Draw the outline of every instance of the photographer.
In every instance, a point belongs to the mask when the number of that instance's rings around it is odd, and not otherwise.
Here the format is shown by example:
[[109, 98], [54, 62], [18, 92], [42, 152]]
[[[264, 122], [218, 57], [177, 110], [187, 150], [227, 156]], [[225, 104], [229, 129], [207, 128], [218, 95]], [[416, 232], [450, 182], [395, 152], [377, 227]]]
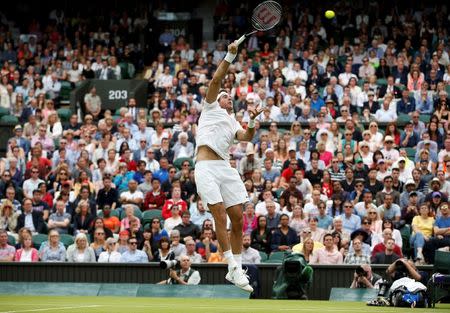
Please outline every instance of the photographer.
[[[182, 255], [179, 261], [167, 261], [170, 262], [167, 266], [169, 269], [169, 279], [161, 281], [157, 284], [170, 284], [191, 285], [199, 285], [201, 278], [199, 272], [190, 268], [191, 264], [190, 258], [186, 255]], [[180, 269], [174, 269], [178, 267]]]
[[367, 264], [362, 264], [356, 268], [354, 275], [354, 278], [350, 287], [351, 288], [367, 288], [371, 289], [375, 288], [379, 289], [379, 285], [382, 281], [382, 277], [376, 273], [372, 273], [371, 265]]

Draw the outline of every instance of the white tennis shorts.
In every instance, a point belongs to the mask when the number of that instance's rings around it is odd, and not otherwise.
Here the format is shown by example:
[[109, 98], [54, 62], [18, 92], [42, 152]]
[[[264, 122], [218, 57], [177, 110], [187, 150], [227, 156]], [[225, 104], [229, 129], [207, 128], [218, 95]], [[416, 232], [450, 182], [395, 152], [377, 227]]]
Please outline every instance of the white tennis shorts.
[[223, 202], [225, 207], [226, 208], [247, 202], [248, 198], [246, 189], [237, 170], [231, 167], [228, 161], [222, 160], [203, 160], [197, 162], [195, 166], [195, 179], [198, 193], [202, 200], [204, 205]]

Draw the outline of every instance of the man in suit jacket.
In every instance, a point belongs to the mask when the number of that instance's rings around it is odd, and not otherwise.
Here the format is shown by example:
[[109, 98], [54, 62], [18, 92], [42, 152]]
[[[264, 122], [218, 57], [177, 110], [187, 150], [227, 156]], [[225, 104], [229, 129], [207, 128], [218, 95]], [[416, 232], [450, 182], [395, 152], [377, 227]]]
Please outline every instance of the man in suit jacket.
[[170, 164], [172, 164], [174, 159], [174, 151], [169, 148], [169, 139], [167, 138], [162, 138], [161, 143], [161, 147], [155, 151], [155, 159], [159, 162], [162, 157], [166, 157]]
[[32, 233], [46, 233], [46, 226], [44, 221], [42, 212], [33, 211], [32, 204], [32, 200], [27, 198], [23, 202], [22, 206], [23, 212], [18, 218], [17, 223], [16, 232], [18, 232], [21, 228], [26, 227], [30, 229]]
[[387, 79], [387, 85], [383, 85], [379, 90], [378, 98], [385, 98], [383, 97], [387, 94], [385, 93], [391, 93], [396, 98], [400, 98], [401, 96], [401, 92], [400, 88], [394, 85], [395, 81], [394, 82], [394, 77], [390, 75]]
[[95, 72], [95, 78], [98, 79], [103, 80], [107, 80], [116, 79], [116, 76], [114, 72], [111, 68], [108, 67], [108, 61], [106, 60], [102, 60], [102, 67]]
[[29, 118], [29, 116], [34, 115], [35, 115], [38, 108], [37, 106], [38, 104], [36, 99], [31, 99], [28, 107], [24, 108], [20, 117], [20, 121], [21, 123], [25, 123], [28, 122]]

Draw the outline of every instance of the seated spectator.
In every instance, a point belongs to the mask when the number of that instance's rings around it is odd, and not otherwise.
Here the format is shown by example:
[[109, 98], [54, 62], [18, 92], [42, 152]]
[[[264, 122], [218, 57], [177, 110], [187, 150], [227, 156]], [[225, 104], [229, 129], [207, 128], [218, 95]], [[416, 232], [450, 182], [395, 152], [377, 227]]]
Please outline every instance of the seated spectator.
[[175, 254], [174, 255], [177, 260], [181, 255], [185, 254], [186, 250], [185, 246], [184, 244], [180, 242], [181, 236], [180, 238], [180, 233], [178, 230], [174, 229], [170, 232], [171, 247], [171, 251]]
[[414, 249], [414, 253], [416, 260], [416, 264], [421, 265], [425, 263], [423, 252], [423, 247], [426, 241], [429, 241], [433, 233], [433, 228], [435, 220], [434, 217], [430, 216], [431, 214], [429, 206], [426, 204], [422, 204], [419, 211], [419, 215], [414, 217], [411, 225], [412, 229], [412, 233], [410, 239], [410, 244]]
[[106, 250], [105, 243], [106, 242], [105, 237], [105, 233], [104, 228], [96, 228], [94, 234], [94, 239], [92, 243], [91, 242], [90, 247], [94, 250], [96, 259], [98, 259], [99, 255], [104, 251]]
[[444, 203], [439, 207], [440, 215], [441, 216], [437, 216], [433, 229], [434, 236], [429, 240], [425, 242], [424, 250], [423, 253], [426, 261], [430, 264], [434, 264], [435, 251], [441, 248], [450, 247], [450, 211], [448, 203]]
[[89, 230], [89, 241], [92, 242], [94, 241], [94, 234], [96, 229], [99, 228], [103, 228], [105, 232], [105, 239], [112, 237], [113, 237], [113, 234], [111, 230], [107, 228], [106, 229], [103, 219], [104, 218], [98, 217], [96, 218], [95, 218], [90, 229]]
[[249, 202], [248, 202], [244, 205], [243, 222], [243, 233], [249, 234], [256, 228], [257, 222], [257, 218], [255, 214], [254, 205], [253, 203]]
[[46, 229], [46, 226], [41, 212], [32, 211], [32, 200], [28, 198], [23, 200], [22, 209], [22, 214], [18, 217], [16, 231], [17, 233], [20, 228], [26, 227], [34, 234], [41, 233], [45, 233]]
[[118, 233], [120, 229], [121, 223], [118, 217], [116, 216], [112, 216], [111, 213], [111, 208], [109, 205], [105, 205], [102, 210], [103, 214], [103, 220], [105, 227], [112, 231], [112, 232], [116, 234]]
[[76, 235], [74, 244], [70, 245], [67, 250], [67, 261], [70, 262], [80, 263], [87, 262], [96, 262], [95, 251], [90, 247], [89, 247], [87, 238], [85, 234], [81, 233]]
[[283, 213], [280, 217], [280, 226], [273, 230], [270, 243], [271, 252], [282, 251], [291, 251], [293, 246], [300, 242], [297, 234], [295, 230], [289, 227], [289, 216]]
[[174, 145], [172, 149], [174, 154], [173, 157], [174, 160], [184, 157], [191, 158], [194, 156], [194, 145], [190, 142], [188, 140], [188, 134], [184, 132], [181, 132], [178, 136], [178, 142]]
[[261, 215], [262, 216], [258, 216], [256, 228], [251, 232], [251, 247], [259, 251], [267, 253], [267, 254], [271, 252], [270, 248], [271, 236], [271, 231], [267, 226], [267, 219], [266, 217]]
[[310, 259], [310, 264], [319, 264], [328, 265], [343, 264], [343, 256], [334, 244], [333, 237], [331, 234], [325, 234], [323, 241], [324, 247], [314, 252], [311, 261]]
[[295, 204], [292, 211], [292, 217], [291, 215], [289, 226], [295, 230], [299, 236], [302, 230], [308, 227], [308, 220], [303, 212], [303, 210], [300, 204]]
[[117, 247], [116, 248], [118, 253], [122, 254], [126, 251], [128, 250], [128, 243], [129, 233], [126, 229], [125, 231], [121, 231], [119, 234], [119, 239], [117, 243]]
[[[34, 211], [42, 212], [44, 221], [48, 221], [49, 215], [50, 210], [48, 204], [43, 201], [42, 200], [42, 194], [40, 188], [39, 189], [35, 189], [33, 192], [32, 204], [33, 210]], [[45, 183], [41, 183], [40, 185], [44, 184], [45, 186]]]
[[181, 198], [181, 188], [179, 187], [173, 187], [172, 189], [171, 198], [165, 201], [164, 205], [162, 209], [162, 217], [166, 220], [172, 216], [171, 212], [172, 212], [171, 208], [173, 205], [177, 205], [180, 214], [187, 210], [187, 202], [182, 199]]
[[359, 288], [378, 289], [380, 284], [383, 280], [381, 276], [377, 274], [372, 272], [371, 266], [367, 263], [363, 263], [355, 270], [354, 277], [351, 285], [350, 288]]
[[242, 257], [242, 264], [259, 264], [261, 260], [261, 255], [260, 257], [259, 251], [251, 247], [251, 238], [250, 234], [244, 234], [242, 238], [243, 242]]
[[190, 259], [191, 263], [202, 263], [203, 261], [203, 259], [201, 255], [195, 251], [195, 249], [196, 245], [194, 240], [190, 239], [185, 242], [186, 250], [186, 254]]
[[[319, 249], [318, 245], [314, 241], [311, 237], [306, 237], [302, 239], [302, 243], [299, 244], [293, 247], [293, 252], [302, 254], [307, 262], [308, 263], [309, 263], [315, 250]], [[322, 248], [324, 246], [320, 243], [319, 243]]]
[[378, 244], [378, 243], [383, 242], [383, 233], [386, 228], [390, 229], [392, 232], [392, 237], [395, 241], [396, 245], [402, 250], [403, 244], [402, 236], [399, 230], [394, 228], [394, 224], [392, 220], [387, 218], [384, 218], [382, 224], [382, 229], [381, 233], [374, 233], [372, 237], [371, 243], [372, 249]]
[[180, 258], [180, 269], [176, 270], [170, 268], [169, 275], [170, 279], [159, 282], [158, 284], [170, 284], [191, 285], [199, 285], [201, 278], [199, 272], [195, 270], [191, 269], [191, 262], [189, 257], [183, 254]]
[[167, 218], [164, 223], [164, 229], [168, 232], [169, 232], [182, 222], [182, 219], [180, 215], [179, 214], [179, 207], [177, 204], [173, 204], [171, 207], [170, 212], [171, 210], [171, 217]]
[[357, 229], [361, 227], [361, 220], [359, 216], [354, 214], [353, 215], [354, 210], [353, 205], [350, 201], [346, 201], [345, 203], [344, 201], [344, 212], [340, 217], [342, 221], [344, 229], [350, 233]]
[[75, 214], [73, 218], [73, 231], [75, 235], [81, 232], [87, 234], [92, 226], [92, 224], [94, 220], [94, 218], [90, 213], [89, 203], [85, 200], [78, 201], [78, 205], [75, 211]]
[[161, 229], [161, 223], [159, 219], [157, 218], [153, 218], [151, 221], [151, 230], [152, 236], [151, 234], [152, 240], [152, 247], [156, 250], [159, 244], [159, 240], [163, 237], [169, 237], [168, 233], [165, 229]]
[[189, 210], [191, 212], [191, 216], [190, 220], [196, 225], [199, 227], [202, 225], [205, 220], [212, 220], [213, 218], [211, 213], [207, 211], [200, 198], [198, 196], [197, 201], [191, 203]]
[[370, 264], [370, 251], [369, 249], [369, 253], [365, 253], [362, 248], [363, 247], [363, 243], [360, 238], [355, 237], [352, 241], [353, 252], [349, 252], [346, 256], [344, 260], [344, 264]]
[[137, 189], [138, 184], [137, 183], [134, 179], [132, 179], [128, 181], [128, 191], [125, 191], [120, 194], [120, 202], [122, 206], [122, 207], [128, 204], [128, 205], [132, 205], [134, 207], [140, 208], [142, 204], [144, 199], [144, 194], [143, 196], [142, 192]]
[[371, 263], [374, 264], [390, 264], [394, 262], [401, 257], [399, 256], [401, 255], [396, 254], [394, 250], [395, 248], [395, 244], [394, 239], [390, 238], [388, 238], [385, 242], [385, 247], [384, 251], [375, 253], [375, 254], [376, 255], [372, 256]]
[[138, 245], [138, 240], [134, 237], [130, 237], [128, 240], [128, 251], [124, 252], [121, 256], [120, 262], [123, 263], [148, 263], [148, 257], [146, 253], [144, 251], [137, 249]]
[[[371, 257], [374, 258], [377, 253], [381, 253], [385, 251], [386, 250], [386, 246], [387, 240], [392, 238], [393, 240], [393, 232], [394, 231], [389, 228], [385, 228], [382, 233], [383, 239], [383, 241], [373, 246]], [[392, 248], [394, 253], [398, 255], [399, 257], [403, 257], [402, 252], [399, 246], [395, 244], [395, 239], [394, 241], [394, 245]]]
[[173, 252], [171, 249], [170, 245], [170, 241], [168, 237], [162, 237], [159, 241], [158, 245], [158, 249], [154, 255], [154, 261], [156, 262], [160, 262], [166, 260], [173, 260], [175, 257]]
[[135, 217], [138, 223], [138, 227], [142, 226], [141, 225], [140, 220], [134, 216], [134, 207], [131, 205], [126, 205], [123, 207], [125, 212], [125, 216], [120, 222], [120, 231], [130, 228], [130, 220]]
[[99, 191], [96, 198], [97, 206], [98, 209], [102, 210], [104, 206], [108, 205], [110, 208], [110, 210], [114, 210], [117, 208], [118, 200], [118, 194], [117, 189], [112, 187], [112, 183], [111, 176], [108, 175], [103, 177], [103, 188], [99, 190]]
[[213, 253], [217, 252], [218, 246], [218, 242], [212, 229], [212, 228], [207, 227], [209, 228], [204, 228], [201, 235], [199, 240], [196, 245], [196, 250], [202, 257], [205, 261], [209, 260], [210, 254]]
[[9, 262], [13, 261], [15, 256], [16, 250], [13, 246], [9, 245], [8, 244], [8, 235], [6, 230], [0, 229], [0, 262]]
[[165, 203], [166, 199], [165, 195], [166, 194], [161, 191], [161, 185], [160, 181], [156, 178], [152, 178], [152, 190], [146, 194], [144, 204], [143, 211], [154, 209], [162, 210], [163, 206]]
[[181, 214], [182, 223], [174, 227], [174, 230], [178, 230], [180, 233], [181, 238], [181, 242], [185, 242], [185, 238], [189, 237], [192, 239], [197, 240], [200, 236], [200, 230], [197, 225], [193, 224], [190, 220], [191, 215], [189, 211], [186, 211]]
[[140, 223], [139, 219], [135, 217], [131, 217], [129, 223], [129, 228], [125, 230], [129, 231], [130, 237], [135, 237], [138, 241], [138, 248], [141, 249], [142, 249], [144, 240], [143, 235], [143, 231], [141, 230]]
[[37, 250], [33, 247], [32, 238], [32, 234], [30, 230], [26, 228], [22, 228], [18, 233], [19, 233], [19, 243], [21, 248], [17, 250], [14, 257], [14, 261], [17, 262], [35, 262], [39, 261], [39, 255]]
[[106, 250], [100, 253], [98, 260], [98, 263], [119, 263], [121, 260], [121, 255], [120, 253], [116, 251], [117, 244], [117, 240], [114, 238], [108, 238], [105, 243]]
[[20, 215], [20, 213], [16, 211], [15, 213], [12, 202], [9, 200], [4, 200], [0, 206], [0, 230], [4, 230], [10, 233], [15, 233], [17, 224], [18, 218]]
[[59, 199], [56, 203], [56, 211], [50, 215], [48, 223], [48, 229], [55, 229], [61, 234], [69, 234], [70, 222], [72, 218], [70, 214], [65, 212], [66, 207], [64, 201], [60, 200]]
[[151, 228], [146, 227], [143, 232], [143, 240], [142, 250], [147, 254], [149, 261], [153, 261], [154, 257], [153, 255], [157, 248], [152, 245], [153, 240], [152, 236], [152, 232]]
[[63, 243], [59, 240], [60, 236], [58, 232], [54, 228], [48, 232], [48, 241], [42, 243], [39, 250], [39, 256], [41, 261], [46, 262], [66, 262], [66, 249]]

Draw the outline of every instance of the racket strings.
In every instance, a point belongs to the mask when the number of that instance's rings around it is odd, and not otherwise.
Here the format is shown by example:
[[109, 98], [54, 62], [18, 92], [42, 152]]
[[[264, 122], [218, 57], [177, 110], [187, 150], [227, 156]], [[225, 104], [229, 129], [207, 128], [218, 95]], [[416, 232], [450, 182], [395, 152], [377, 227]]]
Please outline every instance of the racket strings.
[[257, 7], [254, 11], [251, 19], [253, 27], [258, 30], [264, 31], [270, 29], [279, 23], [281, 16], [281, 6], [277, 2], [271, 1], [266, 1]]

